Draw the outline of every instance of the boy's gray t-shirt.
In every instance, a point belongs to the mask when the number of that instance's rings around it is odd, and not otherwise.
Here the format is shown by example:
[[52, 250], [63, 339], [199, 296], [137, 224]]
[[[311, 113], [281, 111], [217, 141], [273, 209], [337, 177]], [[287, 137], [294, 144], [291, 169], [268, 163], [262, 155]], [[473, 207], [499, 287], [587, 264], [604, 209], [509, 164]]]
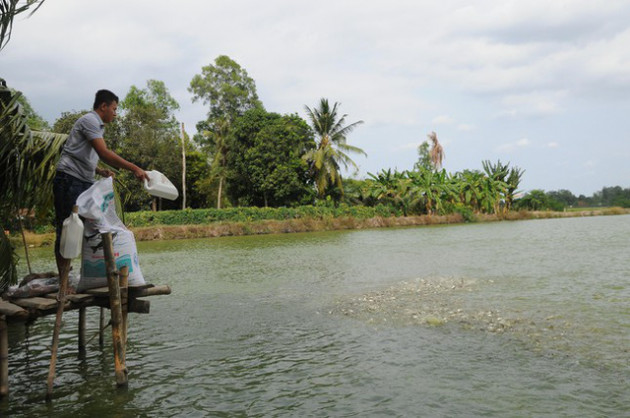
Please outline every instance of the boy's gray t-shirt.
[[94, 182], [95, 171], [99, 158], [91, 143], [93, 139], [104, 137], [104, 124], [101, 118], [95, 111], [91, 111], [80, 118], [75, 123], [63, 148], [61, 156], [57, 166], [57, 171], [63, 172], [90, 183]]

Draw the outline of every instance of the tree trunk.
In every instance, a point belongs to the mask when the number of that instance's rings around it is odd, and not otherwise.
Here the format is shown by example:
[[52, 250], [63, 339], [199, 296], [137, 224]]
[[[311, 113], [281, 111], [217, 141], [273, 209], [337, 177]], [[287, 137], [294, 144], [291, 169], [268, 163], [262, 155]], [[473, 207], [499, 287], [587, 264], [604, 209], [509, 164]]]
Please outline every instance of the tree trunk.
[[182, 209], [186, 209], [186, 161], [185, 142], [186, 136], [184, 128], [184, 123], [182, 123], [181, 126], [182, 150]]
[[217, 209], [221, 209], [221, 200], [222, 192], [223, 178], [222, 175], [219, 179], [219, 184], [217, 200]]

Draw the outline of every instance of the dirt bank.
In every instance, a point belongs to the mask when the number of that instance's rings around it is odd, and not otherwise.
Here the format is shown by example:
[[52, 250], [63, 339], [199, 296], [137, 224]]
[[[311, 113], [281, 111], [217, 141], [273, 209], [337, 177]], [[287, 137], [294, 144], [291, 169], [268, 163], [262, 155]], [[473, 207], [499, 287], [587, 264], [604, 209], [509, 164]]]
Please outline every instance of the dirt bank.
[[[442, 215], [429, 215], [388, 218], [377, 217], [368, 219], [357, 219], [349, 217], [322, 219], [293, 219], [280, 221], [274, 220], [251, 222], [219, 223], [204, 225], [152, 226], [131, 228], [135, 235], [137, 241], [203, 238], [230, 236], [321, 231], [410, 226], [464, 223], [464, 218], [460, 214]], [[489, 222], [505, 220], [517, 220], [573, 217], [630, 214], [630, 209], [612, 208], [594, 210], [559, 212], [550, 212], [546, 211], [536, 212], [510, 212], [504, 218], [496, 215], [476, 215], [476, 222]], [[54, 243], [54, 233], [36, 234], [26, 232], [26, 238], [27, 244], [32, 247], [49, 246]], [[13, 236], [15, 245], [21, 245], [21, 237]]]

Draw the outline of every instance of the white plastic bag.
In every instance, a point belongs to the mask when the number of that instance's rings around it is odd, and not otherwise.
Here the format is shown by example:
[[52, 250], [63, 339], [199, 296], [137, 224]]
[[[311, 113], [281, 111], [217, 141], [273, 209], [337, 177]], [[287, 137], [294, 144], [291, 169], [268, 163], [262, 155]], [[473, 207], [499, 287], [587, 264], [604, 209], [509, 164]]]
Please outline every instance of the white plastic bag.
[[79, 214], [85, 218], [84, 237], [82, 254], [81, 275], [77, 291], [98, 287], [108, 286], [101, 233], [106, 232], [111, 232], [112, 236], [114, 255], [118, 271], [123, 266], [127, 266], [129, 270], [128, 285], [141, 285], [145, 284], [139, 264], [134, 234], [126, 228], [116, 213], [112, 177], [97, 181], [76, 200], [79, 207]]

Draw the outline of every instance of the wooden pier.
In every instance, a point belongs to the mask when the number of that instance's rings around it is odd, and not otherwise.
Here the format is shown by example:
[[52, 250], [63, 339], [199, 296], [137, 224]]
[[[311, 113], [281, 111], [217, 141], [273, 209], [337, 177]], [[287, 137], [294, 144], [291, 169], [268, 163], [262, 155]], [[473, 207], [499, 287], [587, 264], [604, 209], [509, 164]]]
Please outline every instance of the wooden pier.
[[118, 386], [127, 386], [127, 372], [125, 360], [127, 335], [127, 313], [149, 314], [150, 302], [142, 298], [158, 295], [167, 295], [171, 293], [170, 287], [165, 285], [157, 286], [151, 284], [132, 286], [127, 286], [127, 267], [122, 267], [119, 272], [116, 268], [111, 245], [111, 234], [103, 234], [108, 282], [108, 286], [86, 290], [76, 294], [66, 294], [68, 272], [61, 272], [59, 290], [42, 296], [7, 300], [0, 300], [0, 397], [6, 396], [9, 391], [9, 373], [8, 330], [7, 323], [31, 321], [43, 316], [57, 315], [52, 344], [47, 399], [51, 398], [55, 372], [56, 354], [62, 313], [71, 310], [79, 310], [78, 331], [78, 353], [86, 353], [86, 308], [94, 306], [101, 308], [99, 339], [101, 345], [104, 340], [103, 332], [106, 327], [104, 309], [109, 309], [111, 314], [112, 337], [114, 349], [115, 378]]

